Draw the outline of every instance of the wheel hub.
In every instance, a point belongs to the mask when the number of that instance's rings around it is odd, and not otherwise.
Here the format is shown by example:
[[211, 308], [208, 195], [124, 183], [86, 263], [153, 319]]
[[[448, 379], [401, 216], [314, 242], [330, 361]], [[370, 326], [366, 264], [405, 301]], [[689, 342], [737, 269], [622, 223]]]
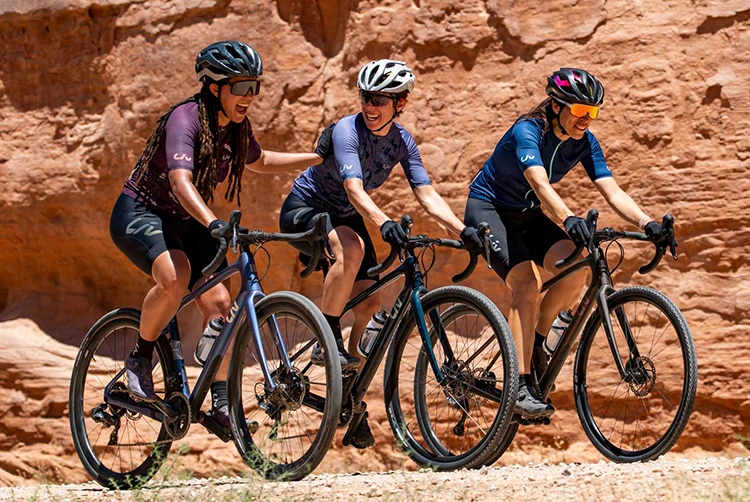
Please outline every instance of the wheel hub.
[[443, 366], [443, 371], [448, 382], [444, 389], [447, 401], [451, 404], [457, 406], [459, 402], [468, 398], [470, 394], [470, 390], [474, 383], [474, 377], [470, 368], [462, 361], [458, 360], [449, 366]]
[[656, 380], [656, 373], [655, 366], [651, 360], [644, 356], [629, 360], [626, 366], [626, 374], [625, 381], [629, 386], [632, 392], [639, 397], [644, 397], [648, 395], [655, 386]]

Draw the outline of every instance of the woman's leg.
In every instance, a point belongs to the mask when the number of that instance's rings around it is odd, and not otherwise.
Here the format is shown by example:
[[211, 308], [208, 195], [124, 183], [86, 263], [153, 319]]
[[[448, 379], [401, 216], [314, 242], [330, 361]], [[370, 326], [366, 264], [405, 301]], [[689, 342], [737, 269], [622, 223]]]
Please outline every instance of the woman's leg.
[[[539, 320], [535, 329], [541, 334], [546, 335], [559, 312], [572, 307], [580, 299], [582, 290], [588, 279], [589, 274], [587, 270], [575, 273], [548, 290], [545, 295], [540, 307]], [[550, 274], [556, 275], [562, 271], [554, 266], [555, 262], [567, 257], [576, 249], [572, 241], [566, 239], [558, 242], [552, 246], [546, 254], [544, 260], [544, 267]]]
[[519, 395], [516, 407], [517, 412], [529, 418], [549, 416], [554, 412], [554, 408], [541, 400], [530, 378], [532, 351], [534, 347], [534, 330], [537, 323], [541, 298], [541, 287], [542, 283], [539, 268], [534, 262], [522, 238], [522, 232], [528, 229], [523, 224], [531, 215], [501, 211], [490, 203], [470, 198], [466, 205], [465, 220], [467, 225], [477, 226], [482, 221], [490, 224], [490, 259], [493, 269], [511, 290], [512, 298], [509, 310], [506, 314], [509, 326], [516, 345], [519, 365]]
[[535, 327], [537, 322], [541, 300], [541, 289], [542, 281], [538, 267], [531, 261], [524, 261], [511, 269], [506, 278], [506, 283], [512, 293], [512, 299], [508, 314], [508, 323], [516, 345], [518, 356], [519, 374], [530, 374], [530, 365], [534, 339]]
[[340, 226], [335, 228], [328, 234], [335, 260], [329, 270], [324, 282], [321, 310], [324, 314], [332, 316], [341, 316], [344, 308], [351, 294], [364, 254], [364, 242], [350, 227]]
[[[351, 310], [354, 316], [354, 321], [349, 338], [348, 347], [349, 354], [356, 354], [358, 344], [365, 327], [376, 311], [380, 310], [381, 306], [379, 292], [365, 300]], [[353, 298], [374, 284], [375, 280], [357, 280], [354, 284], [351, 296]]]
[[182, 298], [186, 294], [190, 276], [190, 265], [186, 255], [181, 250], [166, 250], [154, 260], [152, 267], [152, 276], [157, 283], [147, 294], [144, 300], [141, 313], [140, 333], [133, 352], [126, 358], [125, 365], [129, 392], [133, 397], [146, 401], [156, 400], [152, 377], [152, 358], [155, 341], [177, 312]]
[[183, 297], [187, 294], [190, 275], [190, 265], [187, 257], [182, 250], [171, 249], [160, 254], [154, 261], [152, 268], [152, 276], [156, 283], [154, 287], [148, 292], [143, 302], [141, 317], [140, 336], [146, 341], [155, 341], [176, 313]]

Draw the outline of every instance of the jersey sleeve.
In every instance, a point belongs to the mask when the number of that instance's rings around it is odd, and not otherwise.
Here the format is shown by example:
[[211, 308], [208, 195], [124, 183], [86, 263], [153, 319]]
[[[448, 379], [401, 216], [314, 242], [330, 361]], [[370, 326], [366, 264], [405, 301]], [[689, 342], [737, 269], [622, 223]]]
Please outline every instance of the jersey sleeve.
[[585, 155], [581, 158], [581, 162], [585, 169], [589, 177], [593, 181], [603, 178], [612, 177], [612, 173], [607, 164], [601, 147], [598, 141], [592, 133], [588, 131], [586, 131], [590, 148], [589, 154]]
[[246, 164], [252, 164], [260, 158], [262, 150], [254, 135], [250, 121], [246, 118], [248, 125], [247, 135], [248, 137], [248, 149], [246, 161]]
[[401, 127], [400, 133], [405, 149], [405, 156], [400, 162], [412, 190], [420, 186], [431, 185], [431, 181], [421, 158], [416, 142], [410, 133]]
[[200, 132], [200, 124], [196, 106], [190, 106], [186, 104], [173, 110], [168, 119], [165, 128], [165, 151], [168, 170], [185, 169], [192, 171], [194, 167], [196, 148], [199, 144]]
[[342, 119], [335, 125], [332, 136], [335, 160], [339, 171], [342, 182], [355, 178], [363, 179], [362, 167], [359, 157], [359, 138], [356, 130], [355, 121], [351, 120], [347, 119]]
[[542, 140], [542, 136], [541, 132], [534, 122], [527, 120], [520, 120], [513, 126], [513, 136], [515, 143], [515, 154], [519, 168], [524, 171], [530, 167], [537, 166], [544, 167], [540, 147]]

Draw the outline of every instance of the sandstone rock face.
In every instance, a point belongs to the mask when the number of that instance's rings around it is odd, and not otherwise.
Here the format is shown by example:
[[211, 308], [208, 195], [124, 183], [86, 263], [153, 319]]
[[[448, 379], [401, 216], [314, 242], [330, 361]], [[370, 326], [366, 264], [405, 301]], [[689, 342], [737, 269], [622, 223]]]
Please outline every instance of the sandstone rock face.
[[[668, 260], [646, 277], [636, 271], [649, 257], [646, 247], [630, 247], [615, 277], [618, 284], [647, 284], [665, 291], [685, 313], [695, 338], [699, 360], [699, 387], [694, 414], [674, 453], [699, 456], [701, 451], [743, 452], [737, 435], [750, 436], [750, 347], [747, 342], [750, 278], [746, 256], [749, 246], [750, 91], [750, 8], [744, 0], [666, 0], [658, 3], [620, 0], [449, 1], [219, 0], [9, 0], [0, 4], [0, 185], [0, 334], [6, 350], [1, 352], [0, 393], [5, 404], [0, 421], [0, 483], [34, 482], [41, 475], [53, 480], [85, 480], [67, 429], [67, 381], [78, 344], [93, 321], [116, 306], [138, 307], [151, 282], [118, 252], [108, 236], [108, 215], [157, 118], [169, 105], [198, 90], [192, 67], [196, 52], [213, 41], [235, 37], [253, 45], [264, 56], [263, 90], [249, 112], [260, 143], [267, 150], [310, 151], [319, 131], [331, 121], [359, 110], [354, 84], [360, 66], [371, 59], [390, 57], [406, 60], [417, 73], [417, 85], [400, 122], [415, 135], [436, 188], [462, 216], [469, 183], [514, 119], [544, 99], [544, 77], [560, 66], [583, 66], [602, 78], [607, 94], [601, 118], [591, 125], [621, 186], [653, 216], [671, 212], [677, 220], [680, 260]], [[601, 457], [587, 443], [574, 411], [569, 366], [552, 397], [559, 410], [549, 428], [523, 428], [503, 462], [534, 460], [595, 460]], [[396, 452], [382, 406], [382, 385], [374, 384], [368, 399], [377, 446], [364, 452], [335, 447], [321, 468], [333, 472], [408, 467], [411, 462]], [[276, 229], [279, 209], [295, 174], [260, 175], [248, 172], [243, 181], [244, 224], [253, 228]], [[242, 468], [232, 447], [197, 431], [189, 436], [189, 466], [201, 475]], [[302, 281], [291, 247], [269, 245], [273, 267], [263, 282], [266, 290], [292, 289], [319, 299], [320, 277]], [[373, 198], [392, 218], [408, 212], [416, 218], [415, 231], [442, 234], [438, 226], [424, 217], [398, 169]], [[597, 206], [604, 225], [622, 225], [578, 168], [559, 185], [559, 193], [577, 214]], [[466, 258], [441, 250], [430, 276], [430, 287], [447, 284]], [[507, 307], [509, 294], [490, 270], [479, 270], [468, 282]], [[183, 316], [188, 347], [199, 330], [194, 311]], [[217, 200], [216, 213], [225, 216], [232, 206]], [[383, 300], [392, 299], [398, 289], [391, 287]]]

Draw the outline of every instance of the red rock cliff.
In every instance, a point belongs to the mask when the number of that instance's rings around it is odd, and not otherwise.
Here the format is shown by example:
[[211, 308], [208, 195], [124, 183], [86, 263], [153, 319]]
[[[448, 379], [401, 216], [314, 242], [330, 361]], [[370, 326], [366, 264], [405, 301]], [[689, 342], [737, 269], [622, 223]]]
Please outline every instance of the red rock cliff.
[[[197, 50], [218, 39], [237, 38], [252, 44], [265, 58], [263, 90], [250, 112], [259, 143], [268, 150], [310, 151], [318, 132], [333, 119], [359, 110], [354, 86], [358, 69], [368, 60], [390, 56], [408, 61], [417, 74], [416, 88], [400, 121], [414, 134], [436, 186], [457, 212], [462, 213], [468, 184], [512, 121], [543, 99], [544, 76], [565, 64], [588, 68], [602, 79], [608, 92], [601, 117], [592, 127], [621, 186], [653, 215], [675, 214], [678, 230], [680, 261], [667, 260], [646, 278], [635, 271], [646, 257], [633, 250], [616, 277], [619, 284], [650, 284], [668, 293], [688, 317], [698, 348], [700, 378], [695, 413], [675, 451], [740, 451], [736, 434], [750, 436], [750, 349], [747, 336], [750, 282], [746, 257], [750, 240], [746, 169], [750, 168], [750, 91], [750, 8], [745, 0], [666, 0], [658, 2], [615, 0], [479, 0], [451, 1], [216, 0], [8, 0], [0, 5], [0, 319], [0, 334], [8, 347], [18, 347], [3, 361], [0, 376], [4, 406], [0, 422], [0, 467], [8, 484], [39, 471], [55, 479], [84, 479], [67, 432], [66, 379], [75, 349], [43, 340], [45, 336], [76, 347], [90, 323], [115, 306], [138, 306], [150, 282], [115, 249], [108, 236], [108, 213], [156, 120], [168, 106], [197, 90], [192, 65]], [[588, 446], [573, 411], [569, 383], [563, 383], [556, 399], [560, 411], [551, 427], [526, 430], [506, 459], [537, 458], [553, 446], [563, 459], [599, 458]], [[294, 176], [246, 174], [243, 184], [245, 225], [275, 230], [279, 208]], [[365, 453], [336, 449], [323, 467], [330, 470], [388, 468], [408, 462], [394, 454], [389, 428], [374, 388], [370, 400], [379, 446]], [[300, 280], [292, 249], [270, 245], [274, 266], [263, 284], [267, 290], [294, 289], [317, 298], [320, 279]], [[390, 215], [413, 214], [419, 231], [441, 232], [418, 208], [399, 172], [373, 197]], [[578, 214], [597, 206], [606, 224], [620, 224], [579, 169], [560, 184], [560, 193]], [[206, 438], [190, 446], [208, 475], [212, 466], [239, 465], [232, 450]], [[489, 271], [480, 271], [469, 281], [504, 305], [508, 294]], [[430, 275], [431, 286], [448, 283], [457, 266], [444, 251]], [[219, 202], [217, 212], [225, 215], [231, 206]]]

